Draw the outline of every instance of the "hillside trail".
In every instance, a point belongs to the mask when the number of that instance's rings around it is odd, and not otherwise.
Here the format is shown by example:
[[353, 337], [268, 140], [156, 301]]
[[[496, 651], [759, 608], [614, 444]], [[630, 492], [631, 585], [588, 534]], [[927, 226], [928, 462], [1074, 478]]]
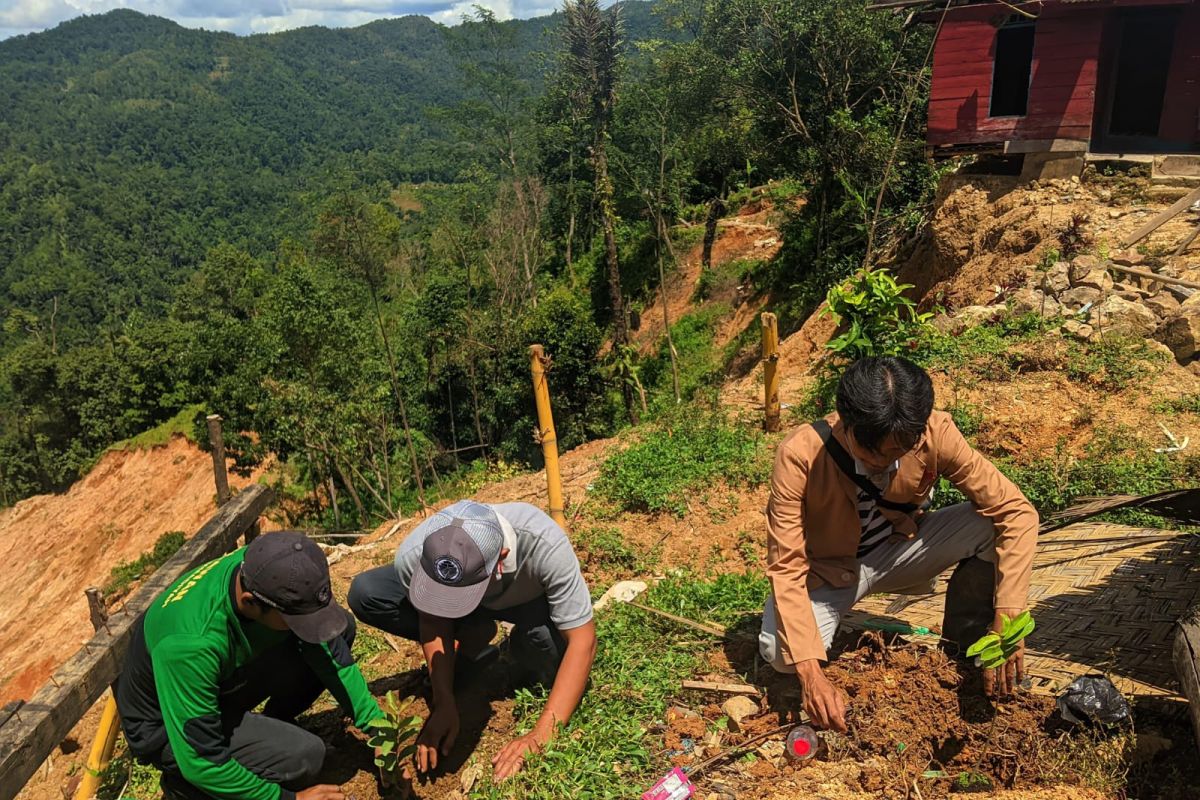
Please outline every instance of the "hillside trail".
[[[65, 493], [34, 496], [0, 512], [0, 594], [6, 598], [0, 609], [0, 703], [29, 697], [43, 684], [56, 667], [74, 653], [92, 634], [84, 588], [105, 585], [113, 567], [146, 554], [163, 534], [172, 531], [195, 532], [216, 510], [211, 456], [183, 436], [176, 436], [163, 446], [141, 449], [108, 451], [93, 469]], [[238, 489], [255, 480], [230, 474], [231, 487]]]

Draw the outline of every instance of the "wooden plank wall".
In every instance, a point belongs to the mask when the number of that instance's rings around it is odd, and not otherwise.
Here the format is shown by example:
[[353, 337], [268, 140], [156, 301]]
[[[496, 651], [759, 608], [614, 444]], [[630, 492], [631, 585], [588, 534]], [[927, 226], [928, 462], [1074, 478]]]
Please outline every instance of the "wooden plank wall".
[[[110, 617], [107, 625], [55, 672], [51, 682], [45, 685], [0, 728], [0, 800], [11, 800], [104, 691], [117, 677], [133, 631], [132, 625], [159, 594], [187, 571], [233, 549], [239, 536], [255, 523], [274, 497], [272, 490], [265, 486], [254, 485], [241, 492], [218, 510], [214, 516], [142, 585], [119, 613]], [[86, 619], [80, 619], [80, 626], [91, 626]]]
[[1102, 35], [1107, 8], [1060, 10], [1048, 5], [1037, 21], [1027, 116], [990, 118], [989, 110], [996, 24], [1008, 17], [998, 6], [980, 6], [951, 10], [935, 46], [927, 141], [932, 145], [1003, 142], [1013, 140], [1090, 139]]
[[1160, 122], [1160, 135], [1162, 139], [1187, 147], [1194, 147], [1200, 143], [1200, 3], [1182, 9], [1176, 32], [1174, 47], [1166, 91], [1166, 100]]

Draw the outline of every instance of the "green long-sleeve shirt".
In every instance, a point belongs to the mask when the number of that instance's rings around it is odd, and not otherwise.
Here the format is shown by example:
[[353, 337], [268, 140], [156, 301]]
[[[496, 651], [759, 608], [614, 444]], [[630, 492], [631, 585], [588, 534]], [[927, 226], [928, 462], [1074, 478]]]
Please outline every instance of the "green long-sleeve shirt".
[[[275, 800], [290, 793], [252, 773], [231, 757], [228, 738], [224, 735], [218, 702], [220, 690], [238, 669], [290, 635], [238, 617], [230, 586], [243, 559], [244, 551], [239, 550], [185, 574], [150, 605], [143, 622], [144, 654], [139, 654], [137, 636], [117, 688], [118, 704], [131, 749], [161, 750], [163, 729], [185, 780], [214, 797], [244, 800]], [[349, 653], [297, 640], [298, 652], [360, 730], [383, 715]]]

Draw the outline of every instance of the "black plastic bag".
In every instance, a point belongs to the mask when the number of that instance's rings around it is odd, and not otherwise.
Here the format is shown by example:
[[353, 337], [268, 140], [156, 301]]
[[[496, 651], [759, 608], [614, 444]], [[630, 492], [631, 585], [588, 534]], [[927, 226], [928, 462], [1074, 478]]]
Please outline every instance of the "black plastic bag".
[[1090, 674], [1076, 679], [1057, 697], [1057, 706], [1061, 715], [1066, 721], [1078, 724], [1087, 721], [1111, 725], [1123, 723], [1131, 718], [1131, 709], [1127, 700], [1109, 679], [1099, 674]]

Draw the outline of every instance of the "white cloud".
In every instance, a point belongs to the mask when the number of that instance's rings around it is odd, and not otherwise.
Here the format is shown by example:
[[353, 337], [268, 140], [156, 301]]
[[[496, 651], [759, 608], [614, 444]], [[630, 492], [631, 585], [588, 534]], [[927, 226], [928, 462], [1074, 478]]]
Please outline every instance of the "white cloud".
[[230, 31], [242, 34], [279, 31], [303, 26], [354, 27], [379, 19], [422, 13], [443, 24], [456, 24], [477, 5], [489, 8], [499, 19], [524, 18], [550, 13], [558, 6], [558, 0], [0, 0], [0, 38], [43, 30], [83, 14], [97, 14], [117, 8], [127, 8], [169, 18], [187, 27]]

